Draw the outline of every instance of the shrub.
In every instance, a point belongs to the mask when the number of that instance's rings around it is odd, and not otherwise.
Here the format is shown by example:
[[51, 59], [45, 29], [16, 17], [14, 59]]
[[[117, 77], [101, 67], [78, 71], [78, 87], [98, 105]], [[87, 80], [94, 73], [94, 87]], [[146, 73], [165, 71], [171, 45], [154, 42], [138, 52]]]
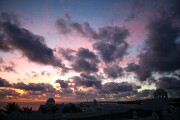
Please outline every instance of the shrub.
[[83, 112], [83, 110], [79, 107], [74, 104], [69, 104], [65, 105], [65, 107], [63, 108], [63, 112], [66, 113], [74, 113]]

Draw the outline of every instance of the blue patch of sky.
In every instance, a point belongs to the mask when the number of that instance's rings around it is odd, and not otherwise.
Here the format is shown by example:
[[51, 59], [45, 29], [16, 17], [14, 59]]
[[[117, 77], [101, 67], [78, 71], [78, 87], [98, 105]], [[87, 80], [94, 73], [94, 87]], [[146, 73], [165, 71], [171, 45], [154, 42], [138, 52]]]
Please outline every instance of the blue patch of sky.
[[44, 12], [50, 13], [49, 14], [51, 18], [50, 22], [53, 22], [54, 20], [55, 19], [62, 15], [65, 11], [69, 12], [73, 19], [76, 21], [82, 22], [87, 21], [94, 25], [95, 27], [98, 26], [102, 26], [104, 25], [107, 18], [107, 14], [111, 11], [114, 4], [119, 3], [126, 4], [124, 3], [128, 1], [120, 0], [63, 0], [52, 0], [54, 1], [48, 0], [40, 0], [36, 1], [30, 0], [16, 0], [18, 1], [10, 0], [4, 1], [2, 3], [0, 10], [3, 11], [1, 10], [7, 11], [5, 10], [14, 11], [19, 11], [28, 16], [31, 16], [34, 21], [38, 23], [39, 22], [43, 21], [43, 20], [46, 15], [46, 13]]

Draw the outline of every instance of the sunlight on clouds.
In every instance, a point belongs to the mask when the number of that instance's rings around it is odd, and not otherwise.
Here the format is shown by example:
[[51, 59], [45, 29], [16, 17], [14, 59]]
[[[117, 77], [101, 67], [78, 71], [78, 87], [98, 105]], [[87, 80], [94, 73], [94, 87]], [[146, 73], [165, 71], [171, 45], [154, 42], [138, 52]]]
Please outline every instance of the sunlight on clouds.
[[142, 85], [140, 89], [138, 89], [138, 93], [139, 92], [146, 89], [151, 90], [155, 89], [153, 90], [157, 89], [156, 88], [155, 84], [150, 84], [152, 85]]

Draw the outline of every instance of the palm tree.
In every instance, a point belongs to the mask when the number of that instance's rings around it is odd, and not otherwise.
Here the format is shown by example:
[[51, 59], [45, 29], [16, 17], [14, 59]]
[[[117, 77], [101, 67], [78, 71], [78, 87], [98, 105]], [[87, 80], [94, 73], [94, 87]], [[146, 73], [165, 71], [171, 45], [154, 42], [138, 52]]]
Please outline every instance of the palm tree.
[[18, 104], [14, 103], [10, 103], [6, 104], [6, 106], [4, 108], [6, 113], [10, 113], [14, 111], [20, 111], [21, 113], [22, 110]]
[[27, 105], [27, 107], [23, 107], [23, 112], [28, 114], [32, 113], [32, 107], [28, 107]]

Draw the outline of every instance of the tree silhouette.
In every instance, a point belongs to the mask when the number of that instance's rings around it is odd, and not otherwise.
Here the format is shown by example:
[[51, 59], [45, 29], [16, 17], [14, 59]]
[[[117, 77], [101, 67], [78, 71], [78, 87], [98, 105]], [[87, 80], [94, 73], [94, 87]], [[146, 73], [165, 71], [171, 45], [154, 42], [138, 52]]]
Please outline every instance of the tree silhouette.
[[23, 107], [23, 113], [25, 113], [30, 114], [32, 111], [32, 107], [30, 107], [26, 106], [28, 107]]
[[4, 108], [6, 113], [10, 113], [14, 111], [20, 111], [21, 113], [22, 110], [18, 104], [14, 103], [10, 103], [6, 104], [6, 106]]
[[71, 103], [66, 105], [65, 106], [63, 109], [63, 113], [74, 113], [83, 112], [83, 110], [79, 107], [74, 104]]

